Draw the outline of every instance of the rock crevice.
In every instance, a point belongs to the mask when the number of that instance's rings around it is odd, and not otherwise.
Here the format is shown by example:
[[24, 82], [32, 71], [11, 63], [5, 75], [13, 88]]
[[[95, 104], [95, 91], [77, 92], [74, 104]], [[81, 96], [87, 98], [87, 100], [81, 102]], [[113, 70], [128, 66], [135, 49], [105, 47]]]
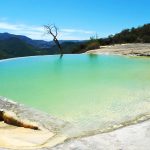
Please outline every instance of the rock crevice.
[[39, 130], [39, 128], [36, 124], [35, 126], [35, 123], [32, 123], [28, 121], [23, 120], [19, 120], [19, 119], [16, 115], [15, 113], [7, 111], [1, 110], [0, 111], [0, 121], [4, 121], [6, 124], [13, 125], [18, 127], [31, 128], [29, 129]]

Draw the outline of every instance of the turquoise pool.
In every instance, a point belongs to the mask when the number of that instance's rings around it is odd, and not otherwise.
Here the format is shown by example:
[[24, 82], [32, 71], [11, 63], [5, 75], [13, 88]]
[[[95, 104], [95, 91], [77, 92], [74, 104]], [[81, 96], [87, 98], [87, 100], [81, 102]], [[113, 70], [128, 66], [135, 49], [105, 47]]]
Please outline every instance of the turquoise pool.
[[150, 59], [145, 57], [128, 57], [122, 56], [100, 55], [85, 55], [64, 55], [61, 60], [59, 56], [45, 56], [29, 57], [0, 61], [0, 95], [41, 110], [47, 112], [52, 115], [69, 122], [75, 126], [86, 131], [94, 129], [100, 128], [107, 124], [125, 119], [144, 113], [150, 112]]

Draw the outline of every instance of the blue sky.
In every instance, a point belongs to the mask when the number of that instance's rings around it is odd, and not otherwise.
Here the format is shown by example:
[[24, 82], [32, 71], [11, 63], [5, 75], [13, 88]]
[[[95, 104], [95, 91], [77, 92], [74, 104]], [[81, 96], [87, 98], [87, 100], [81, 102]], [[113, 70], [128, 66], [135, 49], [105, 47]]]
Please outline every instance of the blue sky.
[[122, 29], [134, 27], [145, 24], [146, 23], [150, 23], [150, 0], [0, 0], [0, 32], [9, 32], [15, 34], [22, 34], [30, 37], [34, 39], [40, 39], [51, 40], [51, 37], [49, 37], [44, 34], [43, 25], [48, 24], [55, 23], [59, 28], [60, 33], [59, 38], [62, 39], [89, 39], [89, 37], [97, 33], [99, 37], [105, 37], [111, 34], [114, 34], [121, 31]]

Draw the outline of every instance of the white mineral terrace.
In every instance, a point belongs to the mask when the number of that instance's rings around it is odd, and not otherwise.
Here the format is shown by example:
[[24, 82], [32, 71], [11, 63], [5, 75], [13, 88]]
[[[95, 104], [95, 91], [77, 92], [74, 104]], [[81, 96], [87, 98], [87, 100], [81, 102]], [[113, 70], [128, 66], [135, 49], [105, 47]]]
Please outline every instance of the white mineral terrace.
[[122, 55], [126, 55], [141, 56], [150, 56], [150, 44], [146, 44], [137, 43], [133, 44], [118, 44], [107, 46], [102, 46], [98, 49], [92, 50], [87, 51], [86, 53], [91, 54], [109, 54]]
[[[4, 123], [4, 121], [0, 121], [0, 150], [15, 149], [19, 150], [22, 149], [28, 150], [29, 149], [34, 149], [38, 150], [42, 149], [44, 150], [46, 149], [57, 150], [112, 150], [122, 149], [123, 150], [148, 150], [150, 146], [150, 114], [146, 114], [145, 116], [141, 116], [136, 120], [129, 121], [133, 123], [126, 122], [125, 128], [122, 126], [116, 127], [112, 130], [104, 131], [104, 133], [83, 137], [69, 138], [64, 134], [60, 134], [61, 128], [65, 128], [67, 123], [52, 117], [42, 112], [37, 111], [33, 109], [28, 108], [24, 106], [8, 100], [4, 98], [0, 98], [0, 110], [8, 113], [6, 117], [10, 117], [6, 119], [10, 119], [12, 124]], [[33, 121], [39, 128], [39, 130], [35, 130], [28, 128], [20, 127], [13, 124], [14, 123], [13, 118], [18, 119], [25, 124], [30, 124], [31, 127]], [[16, 113], [17, 117], [14, 115]], [[31, 121], [24, 120], [27, 119]]]

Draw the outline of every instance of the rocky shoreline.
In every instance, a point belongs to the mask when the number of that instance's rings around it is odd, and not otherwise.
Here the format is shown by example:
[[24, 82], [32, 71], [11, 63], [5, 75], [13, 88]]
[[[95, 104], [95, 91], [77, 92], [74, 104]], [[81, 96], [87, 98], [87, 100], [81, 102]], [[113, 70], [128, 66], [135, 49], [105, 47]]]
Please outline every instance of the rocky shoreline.
[[132, 44], [118, 44], [106, 46], [101, 46], [100, 49], [90, 50], [85, 53], [89, 54], [105, 54], [120, 55], [136, 56], [150, 56], [150, 45], [149, 43], [145, 44], [139, 43], [136, 43]]
[[133, 120], [132, 123], [126, 122], [125, 126], [116, 127], [117, 130], [112, 130], [98, 134], [93, 135], [85, 137], [73, 138], [68, 139], [67, 135], [64, 135], [61, 130], [66, 127], [67, 127], [69, 123], [58, 119], [53, 117], [48, 114], [38, 111], [2, 97], [0, 97], [0, 110], [6, 113], [12, 118], [15, 116], [11, 114], [14, 113], [16, 118], [21, 122], [29, 124], [36, 123], [39, 130], [29, 129], [30, 128], [19, 127], [14, 124], [10, 122], [6, 122], [3, 120], [0, 121], [0, 135], [0, 150], [13, 149], [33, 149], [44, 150], [48, 149], [57, 150], [75, 150], [73, 149], [89, 150], [93, 149], [97, 150], [101, 149], [102, 150], [111, 150], [122, 149], [131, 150], [129, 149], [136, 150], [144, 150], [149, 147], [150, 139], [150, 114], [137, 118], [137, 120]]
[[125, 127], [114, 131], [102, 134], [97, 134], [97, 135], [70, 141], [64, 143], [52, 149], [53, 150], [148, 150], [150, 146], [150, 120], [138, 124]]
[[[21, 150], [19, 149], [36, 149], [40, 148], [41, 149], [44, 147], [51, 147], [56, 145], [62, 142], [67, 138], [66, 136], [61, 134], [61, 129], [65, 127], [68, 123], [64, 121], [51, 116], [49, 114], [30, 108], [3, 97], [0, 97], [0, 112], [3, 112], [3, 117], [1, 117], [0, 124], [0, 147], [1, 149], [8, 148]], [[4, 115], [5, 113], [5, 117], [4, 119]]]

